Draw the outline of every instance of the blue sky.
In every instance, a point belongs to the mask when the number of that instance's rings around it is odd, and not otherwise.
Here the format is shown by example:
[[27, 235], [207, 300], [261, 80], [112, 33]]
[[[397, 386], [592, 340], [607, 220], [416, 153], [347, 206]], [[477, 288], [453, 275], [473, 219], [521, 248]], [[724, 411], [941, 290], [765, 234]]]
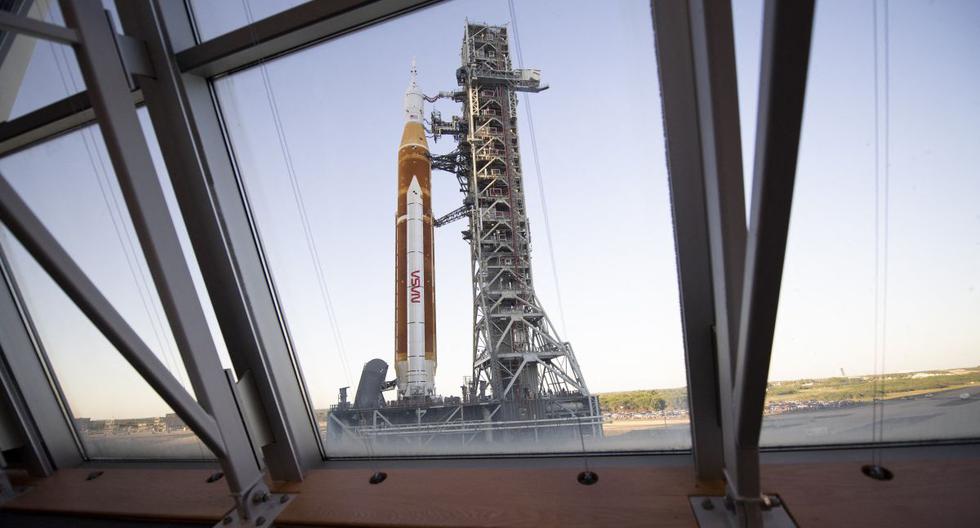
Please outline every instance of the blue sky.
[[[980, 266], [980, 73], [980, 5], [972, 2], [893, 1], [890, 10], [889, 193], [874, 191], [875, 78], [872, 2], [824, 1], [818, 4], [797, 183], [771, 373], [772, 380], [873, 372], [876, 245], [875, 199], [888, 204], [887, 369], [893, 371], [980, 365], [978, 270]], [[564, 338], [573, 343], [589, 387], [595, 391], [682, 386], [685, 380], [659, 93], [648, 1], [609, 1], [602, 10], [585, 10], [586, 2], [517, 1], [523, 55], [528, 67], [540, 68], [551, 89], [531, 97], [542, 174], [534, 172], [524, 102], [518, 107], [538, 295]], [[454, 89], [464, 18], [501, 24], [510, 20], [506, 3], [455, 0], [271, 61], [265, 65], [332, 298], [344, 352], [339, 350], [321, 299], [277, 139], [261, 70], [254, 68], [217, 81], [216, 90], [314, 405], [331, 404], [340, 386], [356, 383], [361, 364], [376, 356], [391, 361], [393, 334], [393, 227], [396, 151], [402, 124], [401, 106], [410, 60], [416, 58], [425, 92]], [[150, 345], [179, 374], [178, 360], [154, 294], [143, 287], [143, 258], [124, 249], [132, 238], [128, 221], [111, 221], [113, 204], [122, 204], [96, 129], [88, 129], [0, 160], [0, 168]], [[115, 417], [163, 414], [165, 406], [25, 256], [16, 248], [11, 255], [70, 403], [78, 416]], [[471, 352], [469, 258], [459, 223], [438, 229], [436, 243], [439, 366], [437, 390], [453, 395], [469, 370]], [[736, 2], [734, 10], [743, 138], [753, 138], [761, 22], [761, 2]], [[50, 45], [40, 44], [14, 111], [20, 114], [79, 90], [63, 85]], [[241, 3], [194, 3], [202, 35], [210, 36], [245, 22]], [[437, 215], [457, 207], [461, 199], [451, 174], [434, 175], [434, 208]], [[537, 180], [543, 178], [564, 315], [562, 324]], [[255, 18], [279, 9], [275, 4], [252, 2]], [[459, 112], [458, 104], [439, 102], [444, 117]], [[450, 139], [432, 145], [437, 153], [452, 148]], [[745, 156], [746, 176], [751, 179], [751, 155]], [[74, 66], [61, 65], [70, 82]]]

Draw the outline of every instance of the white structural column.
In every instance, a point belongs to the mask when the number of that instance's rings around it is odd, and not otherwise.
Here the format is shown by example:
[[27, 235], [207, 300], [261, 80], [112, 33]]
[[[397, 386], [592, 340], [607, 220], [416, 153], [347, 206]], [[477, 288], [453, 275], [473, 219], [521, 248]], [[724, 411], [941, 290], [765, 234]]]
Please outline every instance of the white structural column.
[[731, 6], [726, 1], [690, 0], [689, 7], [692, 55], [699, 123], [706, 217], [707, 221], [714, 304], [714, 329], [720, 417], [724, 446], [725, 474], [728, 484], [736, 482], [741, 468], [736, 464], [735, 429], [732, 391], [743, 272], [746, 231], [740, 129]]
[[[745, 259], [736, 359], [733, 400], [735, 430], [733, 434], [739, 471], [733, 487], [739, 497], [752, 498], [761, 496], [759, 472], [759, 441], [767, 382], [792, 202], [803, 111], [814, 10], [814, 0], [797, 0], [790, 2], [767, 0], [765, 7], [762, 53], [750, 220]], [[746, 514], [751, 517], [754, 513], [746, 507]]]
[[249, 376], [254, 381], [263, 420], [272, 440], [260, 448], [271, 477], [277, 480], [301, 481], [304, 470], [319, 464], [323, 455], [302, 374], [292, 352], [292, 342], [279, 308], [276, 290], [271, 282], [241, 182], [235, 172], [233, 162], [223, 136], [221, 120], [207, 79], [177, 70], [174, 53], [195, 44], [187, 7], [181, 2], [151, 1], [143, 2], [120, 2], [118, 7], [125, 33], [145, 41], [154, 77], [137, 77], [157, 137], [167, 139], [160, 144], [185, 225], [196, 227], [188, 233], [237, 376]]
[[652, 8], [662, 102], [672, 212], [688, 385], [688, 395], [693, 451], [698, 479], [717, 480], [723, 478], [723, 449], [719, 402], [718, 371], [716, 364], [714, 327], [715, 321], [712, 275], [705, 204], [700, 129], [692, 53], [688, 3], [684, 1], [653, 1]]

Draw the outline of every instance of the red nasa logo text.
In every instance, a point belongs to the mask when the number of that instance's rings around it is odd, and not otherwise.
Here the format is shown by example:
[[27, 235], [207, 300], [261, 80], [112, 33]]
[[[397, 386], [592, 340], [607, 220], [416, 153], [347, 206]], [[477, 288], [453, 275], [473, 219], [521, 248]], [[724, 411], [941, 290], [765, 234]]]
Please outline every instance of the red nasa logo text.
[[420, 273], [417, 269], [410, 274], [411, 278], [411, 282], [410, 293], [411, 291], [410, 302], [413, 303], [419, 303], [421, 300], [421, 284]]

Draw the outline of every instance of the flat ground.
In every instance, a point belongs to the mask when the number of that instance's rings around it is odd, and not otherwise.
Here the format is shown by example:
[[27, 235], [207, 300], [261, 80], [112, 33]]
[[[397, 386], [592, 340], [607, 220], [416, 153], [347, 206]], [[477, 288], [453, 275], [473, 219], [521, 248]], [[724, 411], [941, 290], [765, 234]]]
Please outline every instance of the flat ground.
[[[980, 391], [951, 390], [935, 393], [923, 394], [885, 401], [883, 406], [882, 419], [883, 441], [929, 440], [980, 437]], [[795, 412], [766, 417], [762, 433], [762, 445], [851, 443], [872, 441], [873, 406], [869, 402], [845, 408]]]
[[[538, 451], [601, 451], [682, 449], [690, 447], [689, 423], [685, 420], [669, 419], [665, 427], [662, 419], [655, 419], [615, 421], [604, 425], [605, 439], [578, 439], [559, 443], [553, 440], [532, 444], [503, 445], [499, 442], [492, 443], [474, 442], [465, 446], [432, 444], [425, 449], [398, 449], [389, 453], [383, 446], [375, 446], [371, 454], [408, 455], [423, 453], [459, 454], [466, 452], [493, 452], [524, 453]], [[888, 441], [933, 440], [980, 437], [980, 391], [959, 389], [889, 400], [883, 406], [883, 440]], [[843, 408], [797, 411], [768, 416], [763, 421], [762, 444], [770, 446], [863, 443], [872, 442], [874, 411], [871, 403], [860, 403]], [[88, 436], [83, 439], [91, 458], [166, 458], [195, 459], [210, 458], [210, 453], [190, 432], [166, 434], [129, 434]], [[335, 452], [339, 455], [363, 456], [359, 443], [357, 452]]]
[[634, 431], [648, 429], [664, 429], [665, 427], [680, 426], [686, 426], [690, 422], [686, 417], [682, 419], [674, 419], [668, 418], [665, 424], [663, 419], [650, 418], [631, 420], [615, 420], [608, 422], [604, 425], [604, 434], [609, 437], [625, 434]]
[[[980, 437], [980, 391], [959, 389], [888, 400], [883, 404], [882, 429], [884, 441], [934, 440]], [[813, 445], [872, 442], [873, 438], [874, 411], [871, 403], [864, 402], [843, 408], [795, 411], [764, 417], [761, 445], [775, 446], [784, 445]], [[607, 424], [605, 430], [618, 441], [643, 444], [658, 444], [668, 437], [675, 441], [677, 432], [686, 432], [689, 427], [687, 422], [669, 422], [665, 429], [662, 420], [624, 420]]]

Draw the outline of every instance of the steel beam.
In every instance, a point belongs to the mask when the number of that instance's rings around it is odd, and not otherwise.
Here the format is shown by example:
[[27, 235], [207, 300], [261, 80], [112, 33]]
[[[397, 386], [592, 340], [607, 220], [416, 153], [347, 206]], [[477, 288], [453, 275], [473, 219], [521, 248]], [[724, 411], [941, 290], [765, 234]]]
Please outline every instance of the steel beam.
[[[11, 111], [21, 87], [28, 66], [32, 57], [37, 39], [25, 37], [18, 38], [18, 34], [13, 32], [0, 31], [0, 86], [5, 87], [0, 92], [0, 121], [6, 121], [9, 117]], [[28, 17], [39, 19], [47, 12], [46, 4], [36, 3], [32, 0], [13, 0], [8, 2], [6, 8], [9, 15]]]
[[[81, 127], [94, 123], [95, 115], [89, 100], [88, 92], [83, 92], [72, 95], [9, 121], [0, 122], [0, 156], [5, 156], [30, 147], [40, 142], [48, 140]], [[135, 105], [143, 103], [142, 91], [137, 89], [130, 94]]]
[[719, 400], [718, 377], [713, 330], [715, 318], [703, 172], [701, 133], [696, 96], [692, 46], [688, 2], [651, 1], [661, 95], [678, 278], [687, 375], [693, 451], [697, 476], [701, 480], [719, 480], [723, 478], [723, 448]]
[[213, 418], [219, 433], [223, 449], [218, 456], [242, 518], [249, 518], [251, 499], [255, 494], [268, 495], [244, 422], [224, 373], [181, 245], [135, 109], [130, 100], [130, 90], [122, 63], [116, 51], [114, 34], [99, 0], [61, 0], [67, 24], [78, 31], [80, 43], [75, 49], [92, 104], [136, 232], [194, 391], [201, 405]]
[[78, 35], [73, 29], [45, 22], [7, 11], [0, 10], [0, 29], [23, 35], [47, 40], [63, 44], [74, 44], [78, 42]]
[[193, 41], [189, 17], [183, 5], [172, 2], [131, 2], [118, 5], [125, 32], [146, 41], [156, 77], [139, 79], [157, 136], [168, 140], [160, 144], [186, 225], [196, 227], [188, 233], [234, 366], [240, 378], [250, 375], [261, 399], [264, 418], [275, 440], [262, 451], [271, 476], [277, 480], [301, 480], [304, 470], [322, 462], [317, 429], [302, 377], [292, 354], [292, 347], [267, 270], [255, 229], [221, 129], [220, 117], [207, 79], [191, 74], [180, 74], [171, 50]]
[[187, 49], [177, 48], [177, 61], [182, 72], [209, 77], [227, 73], [295, 50], [313, 44], [437, 3], [443, 0], [334, 0], [327, 2], [313, 0], [258, 21], [192, 47], [186, 43]]
[[699, 125], [714, 305], [714, 326], [719, 404], [723, 440], [726, 482], [731, 486], [738, 478], [734, 433], [735, 429], [732, 392], [743, 272], [746, 231], [738, 100], [731, 7], [727, 1], [690, 0], [689, 20]]
[[733, 380], [746, 238], [746, 225], [737, 83], [731, 8], [729, 2], [710, 0], [691, 0], [690, 15], [696, 91], [702, 147], [701, 151], [712, 263], [716, 319], [716, 334], [719, 352], [719, 370], [721, 381], [730, 385]]
[[789, 226], [804, 102], [814, 11], [814, 0], [786, 2], [767, 0], [765, 9], [751, 213], [747, 245], [734, 387], [735, 437], [740, 468], [736, 489], [741, 496], [760, 497], [758, 468], [759, 442], [770, 358], [778, 306], [787, 235]]
[[220, 457], [224, 454], [225, 449], [214, 420], [194, 400], [85, 274], [34, 214], [5, 179], [0, 174], [0, 219], [56, 283], [137, 371], [174, 410], [215, 454]]

